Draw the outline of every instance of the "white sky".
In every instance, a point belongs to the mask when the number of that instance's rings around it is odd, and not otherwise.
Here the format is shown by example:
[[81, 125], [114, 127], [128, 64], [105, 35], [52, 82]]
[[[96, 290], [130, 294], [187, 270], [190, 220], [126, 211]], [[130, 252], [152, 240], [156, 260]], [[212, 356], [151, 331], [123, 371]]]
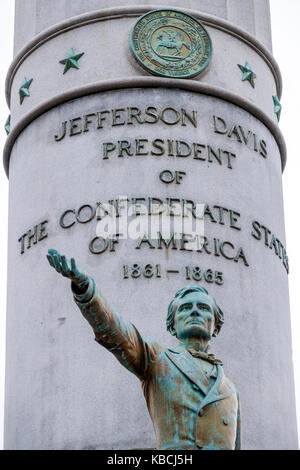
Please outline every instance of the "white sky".
[[[290, 272], [289, 276], [292, 330], [293, 334], [293, 355], [295, 375], [298, 422], [300, 426], [300, 333], [300, 290], [297, 282], [300, 265], [299, 235], [297, 223], [300, 218], [298, 214], [298, 200], [300, 193], [300, 186], [299, 177], [300, 173], [299, 136], [299, 125], [297, 120], [300, 109], [300, 94], [299, 90], [300, 64], [299, 56], [300, 34], [299, 22], [300, 18], [300, 0], [270, 0], [272, 18], [273, 54], [280, 67], [283, 79], [283, 94], [281, 102], [283, 106], [281, 116], [280, 127], [286, 140], [288, 151], [287, 165], [283, 177], [287, 247], [290, 263]], [[0, 168], [0, 298], [0, 448], [2, 450], [3, 430], [4, 374], [5, 352], [6, 271], [8, 200], [8, 182], [1, 163]], [[0, 55], [0, 147], [2, 151], [6, 138], [6, 134], [3, 128], [9, 113], [5, 100], [4, 85], [6, 74], [12, 58], [13, 42], [14, 0], [1, 0], [0, 33], [1, 54]], [[285, 347], [283, 344], [277, 347]]]

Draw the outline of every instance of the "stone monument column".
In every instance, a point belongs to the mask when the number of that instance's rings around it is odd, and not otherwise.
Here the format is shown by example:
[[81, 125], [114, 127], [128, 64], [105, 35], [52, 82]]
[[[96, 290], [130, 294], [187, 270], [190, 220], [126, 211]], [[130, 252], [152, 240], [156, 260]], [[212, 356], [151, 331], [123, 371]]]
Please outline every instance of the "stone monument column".
[[[222, 359], [225, 371], [239, 389], [242, 407], [243, 449], [297, 449], [297, 439], [288, 290], [288, 256], [286, 251], [281, 177], [286, 161], [286, 147], [279, 128], [281, 85], [280, 71], [272, 55], [269, 4], [268, 0], [169, 0], [161, 1], [87, 0], [16, 0], [15, 55], [7, 76], [6, 93], [12, 116], [6, 127], [9, 134], [4, 151], [4, 166], [10, 181], [9, 218], [5, 439], [5, 449], [155, 449], [155, 436], [138, 379], [123, 368], [110, 353], [93, 341], [93, 334], [74, 303], [69, 281], [58, 278], [47, 262], [46, 253], [50, 247], [74, 259], [93, 278], [112, 306], [139, 329], [140, 333], [170, 348], [177, 343], [164, 328], [168, 305], [177, 290], [189, 284], [201, 284], [217, 299], [226, 320], [212, 351]], [[199, 223], [195, 246], [185, 230], [158, 231], [152, 238], [141, 226], [149, 215], [165, 214], [175, 226], [178, 211], [187, 220]], [[111, 207], [118, 221], [127, 222], [110, 239], [99, 227]]]

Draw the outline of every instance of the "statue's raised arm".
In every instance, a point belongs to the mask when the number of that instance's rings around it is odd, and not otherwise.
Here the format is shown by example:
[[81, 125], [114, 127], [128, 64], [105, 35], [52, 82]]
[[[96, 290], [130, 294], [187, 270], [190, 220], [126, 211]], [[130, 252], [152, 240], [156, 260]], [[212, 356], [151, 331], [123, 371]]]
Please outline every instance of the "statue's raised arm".
[[83, 271], [79, 269], [74, 258], [69, 260], [54, 249], [49, 249], [47, 256], [50, 265], [60, 274], [64, 277], [69, 278], [72, 282], [71, 286], [75, 301], [82, 313], [93, 329], [96, 341], [114, 354], [119, 361], [128, 369], [140, 378], [145, 377], [148, 360], [145, 354], [149, 349], [133, 324], [123, 318], [111, 308], [97, 288], [94, 280]]

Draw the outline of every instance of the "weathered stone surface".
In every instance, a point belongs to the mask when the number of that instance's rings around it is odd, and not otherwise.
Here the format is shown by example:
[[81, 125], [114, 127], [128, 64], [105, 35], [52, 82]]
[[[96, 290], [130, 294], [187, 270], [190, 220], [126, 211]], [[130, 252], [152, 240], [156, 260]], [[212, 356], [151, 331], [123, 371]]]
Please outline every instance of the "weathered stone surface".
[[[74, 303], [69, 283], [49, 268], [46, 256], [48, 248], [55, 248], [69, 257], [74, 256], [81, 268], [93, 276], [104, 295], [118, 312], [133, 322], [144, 336], [153, 338], [165, 346], [174, 345], [174, 339], [165, 330], [165, 319], [169, 302], [178, 289], [197, 280], [186, 278], [186, 267], [223, 273], [224, 283], [200, 281], [218, 301], [225, 315], [225, 323], [212, 351], [223, 360], [225, 371], [241, 392], [244, 449], [296, 449], [297, 442], [289, 315], [288, 285], [281, 180], [284, 145], [275, 123], [272, 95], [277, 92], [274, 75], [264, 59], [243, 42], [214, 28], [208, 28], [214, 47], [213, 60], [208, 71], [194, 80], [177, 82], [177, 88], [171, 88], [171, 79], [156, 79], [155, 85], [132, 79], [151, 77], [135, 63], [129, 49], [129, 32], [136, 18], [121, 18], [112, 22], [89, 24], [54, 37], [33, 51], [21, 64], [12, 80], [11, 101], [13, 142], [9, 167], [10, 189], [5, 447], [9, 449], [107, 449], [150, 448], [155, 446], [154, 434], [138, 379], [123, 369], [113, 356], [93, 341], [93, 334]], [[135, 240], [119, 240], [115, 250], [96, 255], [89, 250], [90, 243], [96, 236], [96, 216], [86, 223], [79, 223], [74, 216], [82, 206], [117, 200], [121, 195], [149, 203], [149, 198], [174, 199], [192, 209], [191, 202], [208, 204], [204, 227], [207, 245], [201, 252], [154, 246]], [[52, 2], [35, 1], [24, 11], [23, 3], [17, 1], [16, 50], [42, 30], [65, 18], [95, 9], [125, 4], [121, 2], [63, 2], [55, 9]], [[255, 15], [268, 10], [268, 3], [260, 0], [250, 12], [248, 0], [241, 10], [234, 1], [184, 2], [184, 6], [227, 19], [253, 33], [254, 23], [260, 39], [270, 46], [269, 21], [263, 28]], [[73, 69], [64, 74], [59, 60], [65, 57], [71, 46], [86, 54], [79, 60], [80, 70]], [[131, 278], [130, 269], [134, 264], [160, 266], [161, 276]], [[237, 63], [249, 60], [257, 76], [256, 87], [242, 81]], [[17, 92], [25, 73], [28, 78], [34, 77], [29, 98], [20, 107]], [[179, 184], [162, 182], [158, 176], [165, 170], [186, 172]], [[101, 80], [112, 84], [109, 79], [119, 79], [120, 89], [101, 89]], [[176, 157], [176, 140], [189, 155]], [[87, 207], [79, 211], [79, 220], [88, 217]], [[201, 92], [188, 90], [186, 83], [201, 87]], [[18, 136], [13, 134], [18, 123], [23, 128]], [[59, 219], [69, 209], [61, 223], [72, 226], [63, 229]], [[124, 264], [129, 270], [129, 279], [124, 279]], [[94, 45], [103, 40], [103, 45], [96, 53]], [[123, 141], [123, 152], [117, 151]], [[86, 85], [85, 92], [77, 92]], [[183, 5], [173, 0], [172, 5]]]
[[[271, 50], [271, 38], [270, 19], [269, 2], [260, 0], [243, 0], [243, 5], [240, 4], [240, 0], [191, 0], [183, 2], [182, 0], [166, 0], [163, 2], [156, 0], [145, 0], [141, 2], [138, 0], [131, 0], [129, 5], [148, 5], [154, 9], [164, 6], [176, 7], [178, 8], [183, 7], [196, 10], [213, 15], [227, 20], [241, 27], [256, 37]], [[108, 8], [122, 6], [127, 6], [128, 2], [121, 0], [82, 0], [79, 2], [71, 2], [68, 0], [38, 0], [29, 3], [25, 3], [21, 0], [16, 0], [16, 21], [15, 52], [22, 48], [24, 44], [34, 36], [50, 26], [67, 18], [103, 8]]]

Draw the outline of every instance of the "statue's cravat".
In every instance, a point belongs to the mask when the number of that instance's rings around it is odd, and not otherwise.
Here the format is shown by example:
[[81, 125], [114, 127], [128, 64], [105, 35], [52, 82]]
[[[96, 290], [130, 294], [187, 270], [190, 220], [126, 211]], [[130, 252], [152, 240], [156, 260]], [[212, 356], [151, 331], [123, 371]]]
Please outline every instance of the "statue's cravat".
[[210, 363], [214, 365], [221, 365], [223, 364], [221, 360], [217, 359], [214, 355], [215, 354], [208, 353], [201, 351], [196, 351], [196, 350], [192, 348], [188, 348], [188, 350], [193, 357], [201, 358], [201, 359], [205, 360]]

